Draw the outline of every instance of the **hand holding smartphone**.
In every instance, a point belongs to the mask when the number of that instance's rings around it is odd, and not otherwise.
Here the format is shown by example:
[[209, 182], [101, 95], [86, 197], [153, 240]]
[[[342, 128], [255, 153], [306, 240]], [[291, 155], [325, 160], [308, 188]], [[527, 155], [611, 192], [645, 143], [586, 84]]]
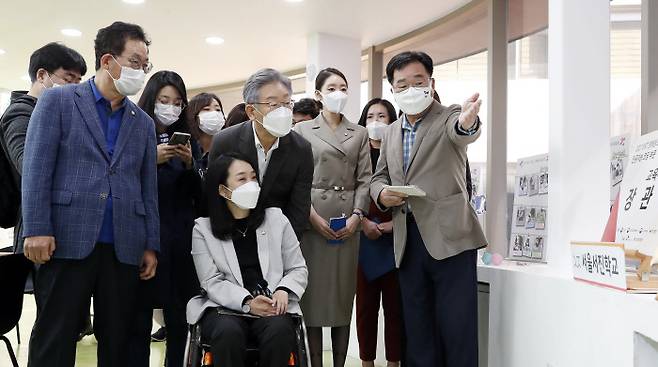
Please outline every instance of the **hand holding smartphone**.
[[187, 133], [178, 132], [174, 132], [174, 133], [168, 143], [168, 145], [174, 145], [172, 146], [179, 145], [187, 145], [191, 138], [191, 135]]
[[[335, 232], [337, 232], [347, 226], [347, 221], [348, 217], [344, 215], [340, 217], [330, 218], [329, 225], [330, 223], [330, 228]], [[335, 245], [343, 244], [345, 242], [342, 240], [328, 240], [328, 244]]]

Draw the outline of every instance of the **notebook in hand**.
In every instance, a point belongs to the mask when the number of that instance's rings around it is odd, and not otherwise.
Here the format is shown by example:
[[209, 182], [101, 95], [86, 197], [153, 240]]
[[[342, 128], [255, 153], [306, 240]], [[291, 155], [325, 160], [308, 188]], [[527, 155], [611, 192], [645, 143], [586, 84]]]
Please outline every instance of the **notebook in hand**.
[[409, 196], [424, 197], [426, 196], [426, 193], [415, 185], [399, 186], [391, 186], [385, 185], [384, 188], [389, 190], [390, 191], [398, 193], [405, 194]]

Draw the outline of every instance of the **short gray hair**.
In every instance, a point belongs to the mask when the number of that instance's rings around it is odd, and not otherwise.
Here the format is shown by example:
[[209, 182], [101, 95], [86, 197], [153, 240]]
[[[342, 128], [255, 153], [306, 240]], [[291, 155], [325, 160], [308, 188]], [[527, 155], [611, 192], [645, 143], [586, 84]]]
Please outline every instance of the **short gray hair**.
[[260, 89], [264, 86], [268, 84], [277, 82], [280, 83], [287, 88], [292, 97], [292, 86], [289, 78], [278, 71], [270, 68], [266, 68], [258, 71], [249, 77], [246, 82], [243, 91], [243, 98], [245, 103], [253, 103], [258, 102]]

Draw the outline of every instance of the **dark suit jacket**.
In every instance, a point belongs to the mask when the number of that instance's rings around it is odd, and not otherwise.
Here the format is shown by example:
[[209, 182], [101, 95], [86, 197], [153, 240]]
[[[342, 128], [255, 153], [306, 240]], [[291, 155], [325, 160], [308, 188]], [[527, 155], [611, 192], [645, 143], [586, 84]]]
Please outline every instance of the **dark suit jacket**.
[[54, 236], [56, 242], [55, 259], [83, 259], [92, 252], [97, 242], [105, 211], [106, 201], [111, 190], [113, 202], [114, 248], [117, 259], [124, 264], [138, 265], [146, 249], [159, 251], [160, 236], [157, 197], [156, 139], [154, 121], [131, 101], [127, 101], [114, 155], [109, 156], [105, 137], [95, 105], [95, 100], [89, 81], [78, 85], [68, 85], [46, 90], [39, 99], [29, 122], [23, 160], [22, 187], [23, 236]]
[[[22, 171], [24, 146], [28, 127], [28, 123], [37, 101], [35, 97], [29, 96], [23, 91], [16, 91], [11, 93], [11, 102], [0, 120], [0, 125], [2, 144], [13, 167], [14, 171], [14, 180], [17, 188], [21, 187], [20, 177]], [[14, 231], [14, 251], [18, 251], [22, 246], [23, 240], [21, 235], [22, 223], [21, 213], [19, 208], [17, 222]]]
[[[308, 228], [311, 202], [310, 195], [314, 169], [312, 148], [309, 142], [292, 130], [289, 134], [279, 139], [279, 147], [273, 152], [263, 179], [259, 203], [265, 207], [276, 207], [281, 208], [291, 224], [298, 238]], [[255, 144], [252, 122], [247, 121], [223, 130], [214, 137], [209, 159], [211, 162], [224, 153], [237, 152], [247, 157], [250, 163], [258, 174], [258, 156]]]

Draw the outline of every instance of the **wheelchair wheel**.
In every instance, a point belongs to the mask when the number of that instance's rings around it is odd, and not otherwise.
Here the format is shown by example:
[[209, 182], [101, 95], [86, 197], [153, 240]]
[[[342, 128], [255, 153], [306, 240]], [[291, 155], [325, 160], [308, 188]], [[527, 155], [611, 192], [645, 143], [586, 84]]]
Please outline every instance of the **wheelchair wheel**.
[[198, 325], [191, 325], [188, 334], [188, 340], [185, 353], [185, 367], [200, 367], [201, 365], [203, 352], [200, 341], [200, 329]]
[[295, 366], [300, 367], [309, 367], [310, 365], [308, 358], [308, 345], [306, 335], [306, 328], [302, 316], [297, 317], [293, 317], [295, 323], [296, 337], [296, 355]]

